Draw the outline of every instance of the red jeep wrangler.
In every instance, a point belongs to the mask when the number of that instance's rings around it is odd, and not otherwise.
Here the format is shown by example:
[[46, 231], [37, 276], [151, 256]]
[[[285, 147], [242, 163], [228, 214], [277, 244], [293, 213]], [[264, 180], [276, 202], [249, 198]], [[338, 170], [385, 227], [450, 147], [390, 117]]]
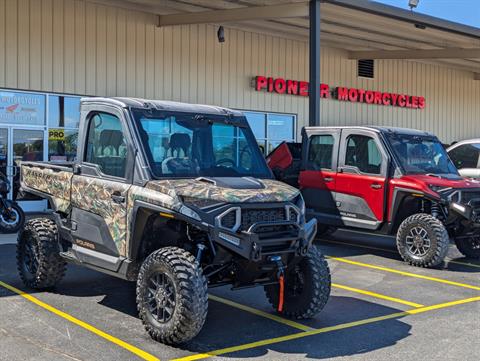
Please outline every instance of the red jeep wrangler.
[[416, 130], [380, 127], [305, 127], [302, 132], [302, 143], [281, 143], [267, 158], [267, 162], [278, 179], [300, 188], [305, 199], [308, 215], [317, 219], [319, 223], [319, 234], [328, 232], [339, 227], [395, 235], [398, 250], [404, 260], [415, 266], [432, 267], [441, 264], [447, 254], [450, 238], [454, 239], [459, 250], [467, 257], [480, 258], [480, 182], [464, 179], [459, 174], [439, 140], [432, 134]]

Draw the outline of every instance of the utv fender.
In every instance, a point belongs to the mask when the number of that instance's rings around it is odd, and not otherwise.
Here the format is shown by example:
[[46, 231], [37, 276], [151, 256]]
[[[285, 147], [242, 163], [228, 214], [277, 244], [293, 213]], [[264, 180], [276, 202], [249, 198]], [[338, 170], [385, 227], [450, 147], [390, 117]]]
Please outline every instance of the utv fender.
[[393, 194], [392, 202], [390, 206], [389, 213], [389, 221], [388, 234], [395, 234], [398, 228], [403, 221], [409, 216], [419, 212], [419, 206], [412, 207], [412, 203], [407, 207], [403, 206], [408, 202], [413, 202], [413, 203], [417, 200], [425, 199], [431, 201], [438, 201], [438, 199], [435, 199], [430, 195], [416, 189], [410, 188], [399, 187], [395, 187]]

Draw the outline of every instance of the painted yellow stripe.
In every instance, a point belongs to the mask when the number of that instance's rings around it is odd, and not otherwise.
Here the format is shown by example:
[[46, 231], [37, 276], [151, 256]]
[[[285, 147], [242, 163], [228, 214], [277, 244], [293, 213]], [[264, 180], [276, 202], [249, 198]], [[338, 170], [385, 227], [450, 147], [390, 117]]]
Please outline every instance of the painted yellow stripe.
[[[368, 249], [377, 250], [399, 255], [397, 251], [380, 247], [371, 246], [360, 244], [336, 241], [325, 239], [318, 239], [322, 242], [335, 244], [342, 245], [346, 245], [355, 247], [360, 248]], [[480, 268], [480, 264], [478, 264], [467, 262], [457, 261], [447, 258], [446, 257], [446, 262], [449, 263], [461, 265], [470, 267], [479, 268]]]
[[471, 298], [455, 301], [414, 309], [402, 312], [393, 313], [388, 315], [370, 318], [366, 319], [342, 324], [288, 335], [254, 342], [236, 346], [221, 349], [208, 352], [209, 353], [196, 354], [172, 360], [173, 361], [190, 361], [203, 359], [224, 354], [236, 352], [254, 348], [293, 340], [315, 335], [349, 328], [382, 321], [431, 311], [468, 303], [480, 301], [480, 296]]
[[307, 331], [312, 330], [312, 328], [294, 321], [286, 319], [282, 317], [265, 312], [239, 303], [213, 295], [209, 295], [209, 299], [214, 301], [219, 302], [238, 309], [269, 319], [278, 322], [303, 331]]
[[424, 305], [396, 298], [368, 291], [347, 286], [334, 283], [332, 283], [332, 287], [338, 288], [344, 290], [361, 294], [380, 299], [386, 300], [397, 303], [406, 305], [417, 308], [424, 307]]
[[340, 262], [353, 265], [358, 266], [374, 269], [387, 272], [398, 274], [405, 276], [436, 282], [449, 285], [471, 289], [475, 290], [480, 291], [480, 287], [448, 280], [433, 277], [407, 272], [402, 271], [386, 267], [378, 266], [365, 263], [361, 262], [353, 261], [348, 259], [336, 257], [327, 256], [327, 258]]
[[80, 320], [43, 302], [35, 297], [20, 290], [10, 285], [0, 281], [0, 286], [1, 286], [21, 296], [27, 300], [46, 310], [79, 326], [123, 348], [145, 360], [152, 361], [159, 361], [158, 358], [109, 334], [96, 328], [95, 327]]

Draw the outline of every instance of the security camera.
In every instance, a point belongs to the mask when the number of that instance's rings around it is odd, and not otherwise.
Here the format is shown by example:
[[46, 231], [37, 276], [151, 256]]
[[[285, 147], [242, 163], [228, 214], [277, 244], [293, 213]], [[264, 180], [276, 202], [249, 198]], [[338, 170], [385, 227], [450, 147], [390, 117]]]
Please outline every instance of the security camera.
[[408, 4], [411, 10], [413, 11], [413, 9], [417, 7], [419, 2], [419, 0], [409, 0], [409, 3]]
[[224, 27], [222, 26], [220, 26], [217, 32], [217, 34], [218, 42], [221, 43], [225, 42]]

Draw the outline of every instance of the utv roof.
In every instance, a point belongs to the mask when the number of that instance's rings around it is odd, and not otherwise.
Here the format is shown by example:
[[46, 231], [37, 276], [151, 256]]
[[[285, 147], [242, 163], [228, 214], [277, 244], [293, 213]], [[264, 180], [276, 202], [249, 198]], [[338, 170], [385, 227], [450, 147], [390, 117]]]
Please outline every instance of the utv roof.
[[305, 127], [305, 130], [310, 132], [316, 129], [350, 129], [369, 130], [381, 133], [389, 133], [410, 135], [427, 136], [434, 136], [433, 134], [425, 131], [407, 128], [394, 127], [376, 126], [335, 126], [331, 127], [325, 126], [319, 127]]
[[175, 112], [182, 112], [217, 115], [227, 115], [242, 116], [243, 114], [239, 111], [227, 108], [215, 106], [198, 104], [192, 104], [179, 102], [159, 100], [152, 100], [139, 98], [121, 97], [114, 97], [110, 98], [102, 97], [88, 97], [80, 99], [82, 104], [96, 103], [109, 104], [123, 107], [136, 108], [154, 108], [159, 110], [163, 110]]

